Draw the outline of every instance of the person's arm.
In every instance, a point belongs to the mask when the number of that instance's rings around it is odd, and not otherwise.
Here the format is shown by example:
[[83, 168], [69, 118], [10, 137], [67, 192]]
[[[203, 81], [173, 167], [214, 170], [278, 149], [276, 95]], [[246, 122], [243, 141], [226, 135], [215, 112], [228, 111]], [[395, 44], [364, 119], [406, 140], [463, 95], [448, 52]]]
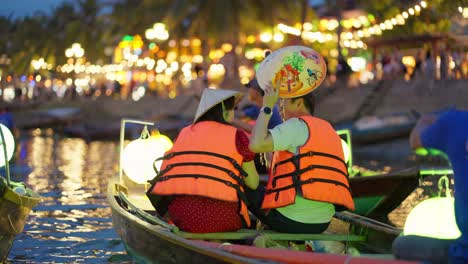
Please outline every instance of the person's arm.
[[252, 125], [248, 123], [238, 119], [234, 119], [231, 123], [233, 123], [231, 124], [237, 128], [239, 128], [246, 132], [251, 133], [253, 127]]
[[[271, 135], [268, 131], [268, 124], [272, 114], [266, 114], [262, 111], [260, 111], [255, 126], [254, 125], [252, 136], [250, 140], [250, 148], [253, 152], [258, 153], [269, 152], [273, 151], [274, 147], [273, 140]], [[273, 109], [278, 99], [279, 95], [279, 89], [271, 86], [265, 87], [265, 93], [263, 97], [263, 107], [268, 107], [271, 109]]]
[[416, 149], [424, 147], [421, 140], [421, 136], [424, 130], [428, 128], [431, 125], [437, 120], [437, 116], [435, 115], [423, 115], [418, 121], [416, 125], [411, 132], [410, 137], [410, 145], [412, 149]]
[[255, 166], [255, 164], [253, 160], [248, 162], [243, 162], [242, 165], [243, 170], [249, 175], [243, 179], [246, 186], [253, 190], [256, 190], [259, 184], [259, 176]]

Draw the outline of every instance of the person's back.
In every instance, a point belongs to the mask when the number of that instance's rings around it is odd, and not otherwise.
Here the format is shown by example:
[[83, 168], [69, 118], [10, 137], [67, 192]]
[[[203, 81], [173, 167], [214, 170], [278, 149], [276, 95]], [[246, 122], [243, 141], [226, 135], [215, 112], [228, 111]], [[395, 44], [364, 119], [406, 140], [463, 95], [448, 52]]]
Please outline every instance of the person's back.
[[253, 159], [254, 154], [248, 150], [248, 139], [246, 135], [229, 124], [233, 117], [233, 111], [235, 104], [235, 98], [239, 93], [234, 91], [205, 89], [193, 125], [185, 127], [178, 136], [172, 149], [165, 154], [161, 168], [150, 189], [148, 196], [159, 214], [163, 215], [167, 213], [174, 224], [184, 231], [201, 233], [212, 232], [234, 231], [250, 224], [245, 197], [245, 188], [256, 188], [258, 184], [258, 175], [255, 170]]
[[426, 77], [433, 78], [434, 78], [435, 74], [435, 67], [431, 53], [431, 52], [428, 51], [426, 54], [426, 57], [424, 62], [425, 64], [425, 73]]
[[[354, 210], [354, 203], [351, 197], [342, 147], [340, 138], [329, 123], [318, 118], [312, 117], [315, 101], [313, 94], [308, 94], [298, 98], [285, 100], [284, 108], [287, 121], [268, 131], [266, 125], [270, 115], [271, 109], [278, 99], [278, 92], [269, 87], [265, 89], [262, 111], [258, 119], [251, 139], [250, 148], [255, 152], [275, 151], [269, 182], [265, 191], [264, 199], [260, 201], [262, 209], [270, 209], [267, 215], [262, 215], [262, 211], [258, 210], [255, 212], [263, 222], [278, 231], [296, 233], [321, 233], [327, 228], [335, 212], [335, 206], [341, 210], [345, 208]], [[253, 194], [249, 194], [254, 196], [262, 193], [262, 189]]]

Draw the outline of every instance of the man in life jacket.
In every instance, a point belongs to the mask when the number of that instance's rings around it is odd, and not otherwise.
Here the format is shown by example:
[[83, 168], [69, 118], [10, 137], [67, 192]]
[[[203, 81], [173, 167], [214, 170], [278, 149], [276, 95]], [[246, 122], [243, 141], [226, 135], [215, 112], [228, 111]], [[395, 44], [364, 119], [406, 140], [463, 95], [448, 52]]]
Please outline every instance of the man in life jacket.
[[247, 193], [253, 204], [252, 212], [265, 224], [277, 231], [292, 233], [320, 233], [326, 230], [336, 210], [354, 210], [354, 203], [352, 198], [348, 181], [348, 175], [340, 138], [330, 124], [326, 121], [312, 116], [315, 105], [315, 98], [312, 92], [301, 97], [284, 100], [284, 106], [285, 122], [268, 131], [267, 125], [271, 116], [272, 109], [278, 100], [279, 88], [277, 83], [274, 87], [264, 87], [263, 105], [254, 128], [250, 143], [251, 150], [256, 153], [263, 152], [274, 152], [271, 170], [268, 183], [265, 190], [260, 186], [256, 191]]
[[165, 215], [166, 211], [174, 224], [184, 231], [200, 233], [234, 231], [250, 225], [245, 192], [247, 188], [256, 189], [259, 182], [258, 175], [253, 162], [254, 154], [248, 149], [249, 141], [244, 132], [230, 125], [234, 116], [234, 107], [242, 94], [233, 90], [211, 89], [205, 88], [195, 116], [194, 123], [182, 129], [173, 146], [164, 156], [161, 169], [152, 181], [152, 185], [147, 194], [159, 215]]

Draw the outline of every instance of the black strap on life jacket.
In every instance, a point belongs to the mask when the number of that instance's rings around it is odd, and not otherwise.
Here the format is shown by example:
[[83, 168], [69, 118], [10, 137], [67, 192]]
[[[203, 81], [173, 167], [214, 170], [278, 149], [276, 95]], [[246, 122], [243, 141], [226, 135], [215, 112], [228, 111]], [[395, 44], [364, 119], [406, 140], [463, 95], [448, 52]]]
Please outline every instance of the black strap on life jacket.
[[350, 188], [345, 184], [339, 181], [332, 180], [328, 179], [318, 178], [313, 178], [303, 181], [296, 181], [294, 182], [290, 185], [283, 187], [275, 189], [268, 190], [264, 193], [267, 194], [276, 193], [275, 197], [275, 201], [279, 200], [279, 193], [282, 191], [292, 188], [297, 188], [305, 184], [310, 184], [315, 182], [319, 182], [332, 184], [344, 187], [345, 188], [350, 192], [351, 192]]
[[201, 162], [179, 162], [181, 163], [176, 163], [167, 165], [164, 169], [159, 172], [158, 176], [153, 179], [154, 180], [148, 181], [152, 184], [156, 183], [156, 179], [161, 178], [174, 167], [193, 166], [201, 166], [208, 167], [223, 171], [233, 179], [241, 186], [245, 188], [245, 184], [242, 178], [233, 172], [226, 168], [222, 167], [212, 164]]
[[345, 161], [341, 158], [335, 155], [327, 153], [314, 151], [309, 151], [304, 153], [292, 156], [291, 158], [283, 160], [275, 164], [273, 170], [276, 170], [277, 167], [288, 162], [292, 162], [293, 164], [298, 161], [302, 158], [304, 157], [321, 156], [330, 158], [335, 159], [339, 161], [346, 167], [347, 167], [347, 165]]
[[339, 173], [345, 177], [347, 180], [348, 176], [347, 172], [343, 172], [343, 171], [334, 167], [322, 165], [310, 165], [306, 167], [301, 169], [297, 169], [292, 172], [279, 175], [275, 176], [272, 182], [272, 187], [275, 188], [276, 186], [276, 181], [280, 179], [288, 177], [292, 177], [294, 183], [300, 181], [299, 178], [302, 174], [308, 171], [316, 169], [320, 169], [333, 171]]
[[238, 171], [240, 175], [246, 177], [248, 176], [247, 171], [246, 173], [238, 162], [233, 158], [222, 154], [205, 151], [181, 151], [177, 152], [173, 152], [169, 153], [162, 157], [157, 159], [153, 162], [153, 166], [154, 168], [154, 163], [161, 160], [167, 160], [172, 158], [176, 156], [185, 155], [196, 154], [213, 156], [224, 159], [230, 162]]
[[235, 189], [237, 193], [239, 199], [241, 200], [247, 205], [249, 204], [246, 196], [244, 192], [241, 188], [242, 187], [238, 185], [229, 181], [220, 179], [216, 177], [207, 175], [199, 174], [174, 174], [176, 175], [172, 175], [161, 177], [157, 177], [153, 179], [154, 183], [166, 181], [171, 179], [180, 178], [193, 178], [198, 179], [200, 178], [207, 179], [220, 182], [226, 185], [227, 186]]

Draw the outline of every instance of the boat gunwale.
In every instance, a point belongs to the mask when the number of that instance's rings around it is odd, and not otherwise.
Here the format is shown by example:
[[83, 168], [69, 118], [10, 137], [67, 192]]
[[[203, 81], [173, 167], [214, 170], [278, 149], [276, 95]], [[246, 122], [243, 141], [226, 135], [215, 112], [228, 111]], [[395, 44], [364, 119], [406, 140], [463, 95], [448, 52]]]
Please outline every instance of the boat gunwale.
[[[196, 242], [182, 237], [158, 225], [152, 224], [145, 221], [123, 209], [115, 198], [119, 196], [114, 192], [115, 188], [114, 188], [116, 179], [110, 179], [107, 192], [107, 199], [111, 207], [114, 219], [114, 212], [118, 213], [121, 217], [125, 218], [134, 223], [139, 225], [140, 227], [164, 240], [192, 251], [215, 258], [219, 260], [234, 263], [268, 263], [267, 260], [262, 260], [245, 257], [234, 254], [232, 254], [221, 249], [208, 248], [201, 245]], [[276, 263], [271, 261], [269, 262]]]

